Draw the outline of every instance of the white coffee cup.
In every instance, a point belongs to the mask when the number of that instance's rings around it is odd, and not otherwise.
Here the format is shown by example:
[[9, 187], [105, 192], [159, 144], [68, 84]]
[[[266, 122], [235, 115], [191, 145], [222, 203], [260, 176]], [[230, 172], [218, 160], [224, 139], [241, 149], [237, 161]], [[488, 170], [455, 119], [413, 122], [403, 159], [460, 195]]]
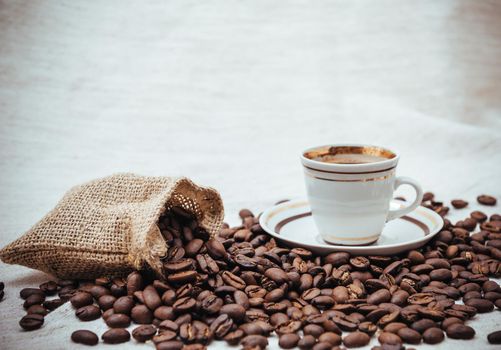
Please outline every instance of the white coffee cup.
[[[356, 145], [330, 145], [311, 148], [303, 152], [301, 159], [304, 169], [306, 188], [314, 220], [323, 240], [329, 243], [347, 245], [363, 245], [373, 243], [379, 238], [386, 222], [400, 217], [414, 210], [421, 202], [423, 194], [421, 186], [412, 178], [395, 176], [399, 155], [380, 146]], [[413, 187], [416, 192], [416, 197], [413, 203], [400, 209], [390, 210], [390, 203], [395, 189], [404, 183]]]

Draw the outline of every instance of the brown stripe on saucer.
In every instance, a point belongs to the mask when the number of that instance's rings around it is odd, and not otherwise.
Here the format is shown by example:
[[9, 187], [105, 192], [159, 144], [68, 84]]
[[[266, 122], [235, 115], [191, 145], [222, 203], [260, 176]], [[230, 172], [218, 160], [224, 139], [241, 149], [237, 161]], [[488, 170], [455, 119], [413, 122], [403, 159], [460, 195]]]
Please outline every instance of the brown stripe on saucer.
[[[291, 222], [305, 217], [311, 216], [312, 214], [311, 212], [308, 212], [296, 215], [295, 215], [282, 220], [275, 225], [274, 231], [278, 234], [280, 234], [281, 229], [286, 225]], [[430, 231], [427, 225], [420, 221], [414, 218], [412, 218], [408, 216], [403, 216], [399, 218], [401, 219], [410, 222], [416, 225], [423, 230], [425, 236], [429, 234], [431, 232]]]

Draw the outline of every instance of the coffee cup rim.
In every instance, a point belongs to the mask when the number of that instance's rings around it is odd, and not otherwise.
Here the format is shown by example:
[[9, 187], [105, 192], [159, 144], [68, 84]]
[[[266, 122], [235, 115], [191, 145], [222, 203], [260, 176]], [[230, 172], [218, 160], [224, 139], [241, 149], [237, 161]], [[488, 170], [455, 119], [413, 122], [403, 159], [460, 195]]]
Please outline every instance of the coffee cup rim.
[[[400, 157], [398, 153], [386, 147], [379, 146], [375, 145], [365, 144], [339, 143], [341, 144], [329, 144], [312, 147], [305, 149], [301, 154], [301, 160], [304, 166], [315, 169], [326, 170], [336, 170], [340, 172], [357, 171], [380, 171], [386, 169], [390, 170], [396, 166]], [[351, 164], [329, 163], [311, 159], [306, 157], [306, 153], [325, 148], [329, 148], [330, 147], [360, 147], [375, 148], [392, 153], [393, 157], [378, 162], [359, 164]]]

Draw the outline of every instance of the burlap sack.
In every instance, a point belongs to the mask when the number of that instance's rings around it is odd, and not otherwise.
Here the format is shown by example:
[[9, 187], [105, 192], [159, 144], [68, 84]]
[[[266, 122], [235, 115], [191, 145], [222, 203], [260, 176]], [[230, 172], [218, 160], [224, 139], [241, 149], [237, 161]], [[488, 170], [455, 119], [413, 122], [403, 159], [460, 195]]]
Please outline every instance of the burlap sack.
[[162, 274], [160, 257], [165, 256], [168, 248], [156, 224], [160, 215], [173, 206], [179, 206], [194, 213], [200, 225], [212, 235], [218, 231], [224, 216], [222, 201], [216, 190], [200, 187], [185, 178], [155, 177], [146, 177], [129, 174], [117, 174], [78, 186], [69, 191], [51, 212], [21, 237], [0, 251], [0, 259], [6, 263], [22, 265], [47, 272], [63, 279], [71, 279], [75, 278], [88, 279], [103, 276], [122, 276], [134, 269], [140, 269], [149, 266], [158, 274]]

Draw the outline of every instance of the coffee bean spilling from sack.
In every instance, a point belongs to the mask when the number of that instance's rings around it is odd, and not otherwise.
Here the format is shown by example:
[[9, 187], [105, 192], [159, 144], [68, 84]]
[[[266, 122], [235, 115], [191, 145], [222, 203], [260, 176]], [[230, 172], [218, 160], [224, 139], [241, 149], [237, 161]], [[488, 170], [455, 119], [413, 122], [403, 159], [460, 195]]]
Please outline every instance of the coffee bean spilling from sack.
[[[469, 217], [454, 224], [445, 218], [445, 226], [432, 242], [420, 249], [397, 256], [353, 256], [342, 251], [320, 257], [305, 249], [281, 246], [263, 231], [251, 211], [244, 209], [239, 212], [243, 225], [231, 228], [225, 225], [216, 238], [211, 239], [205, 230], [199, 228], [189, 213], [176, 208], [160, 219], [159, 227], [170, 248], [163, 262], [167, 281], [156, 280], [149, 272], [134, 272], [123, 279], [98, 278], [94, 283], [69, 281], [48, 282], [37, 288], [26, 288], [21, 291], [28, 313], [19, 324], [26, 330], [41, 328], [45, 315], [69, 299], [75, 308], [77, 317], [84, 321], [102, 317], [110, 329], [101, 336], [104, 342], [113, 344], [129, 341], [131, 335], [125, 328], [132, 323], [137, 324], [131, 336], [139, 342], [153, 341], [157, 349], [203, 349], [214, 339], [227, 341], [230, 345], [241, 344], [244, 349], [265, 349], [268, 344], [267, 337], [276, 332], [281, 348], [332, 349], [342, 345], [349, 348], [367, 345], [375, 335], [383, 348], [402, 348], [402, 344], [441, 343], [445, 338], [470, 339], [475, 337], [474, 329], [466, 325], [467, 320], [478, 314], [501, 308], [501, 287], [488, 276], [501, 277], [501, 215], [493, 215], [489, 218], [483, 212], [475, 211]], [[73, 341], [89, 345], [97, 344], [99, 337], [90, 331], [80, 330], [72, 334]], [[450, 210], [441, 202], [435, 201], [432, 193], [426, 193], [423, 204], [443, 216]], [[499, 331], [490, 335], [489, 342], [499, 342]], [[49, 300], [44, 298], [56, 292], [59, 298]], [[493, 201], [478, 197], [489, 206]], [[455, 203], [457, 208], [465, 206], [464, 201]]]

